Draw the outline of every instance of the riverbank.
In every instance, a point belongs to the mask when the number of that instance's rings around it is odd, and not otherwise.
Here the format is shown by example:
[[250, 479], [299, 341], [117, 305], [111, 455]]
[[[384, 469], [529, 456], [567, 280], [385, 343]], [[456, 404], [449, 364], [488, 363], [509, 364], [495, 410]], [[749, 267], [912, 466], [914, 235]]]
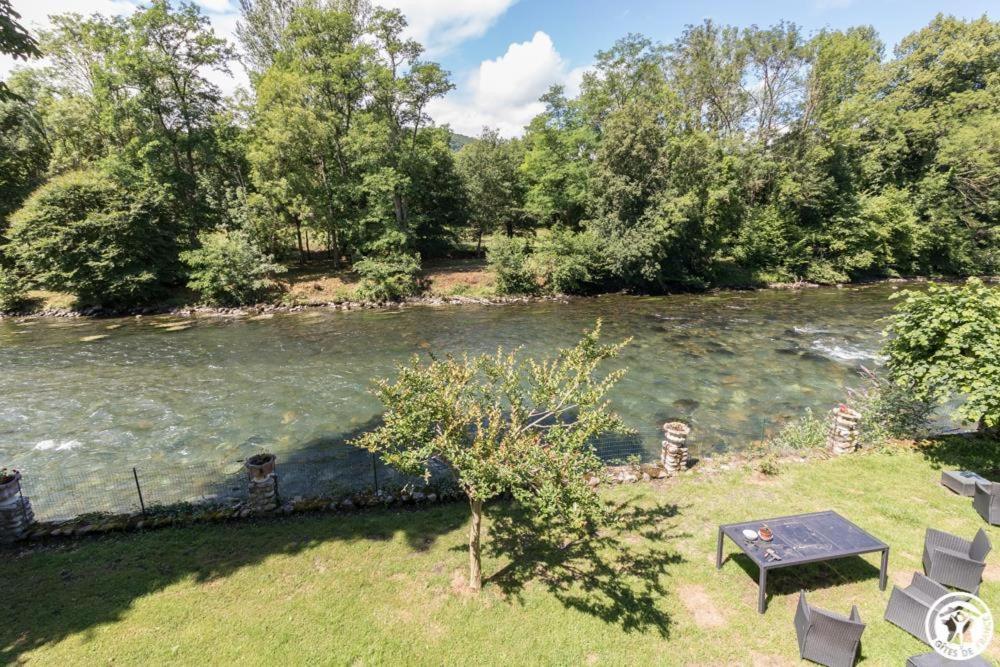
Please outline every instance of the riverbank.
[[[985, 526], [968, 501], [938, 484], [941, 468], [982, 469], [975, 452], [944, 439], [919, 447], [794, 465], [768, 479], [742, 469], [679, 477], [662, 483], [618, 486], [601, 491], [624, 520], [593, 538], [562, 549], [530, 548], [496, 551], [488, 546], [505, 544], [510, 505], [495, 503], [486, 508], [484, 590], [476, 596], [464, 588], [469, 507], [459, 502], [415, 510], [398, 507], [332, 517], [320, 514], [122, 534], [10, 551], [0, 562], [0, 577], [18, 584], [8, 589], [0, 619], [0, 661], [77, 664], [114, 661], [129, 664], [202, 661], [304, 664], [324, 663], [483, 664], [796, 664], [799, 656], [791, 624], [799, 589], [807, 589], [812, 604], [844, 614], [856, 603], [867, 626], [862, 647], [864, 664], [897, 665], [928, 647], [882, 618], [891, 591], [877, 588], [877, 556], [779, 570], [770, 575], [768, 613], [756, 614], [757, 580], [730, 543], [724, 546], [728, 559], [720, 571], [715, 568], [716, 525], [756, 517], [834, 509], [891, 545], [890, 584], [906, 585], [920, 566], [924, 530], [931, 525], [969, 538], [982, 526], [997, 545], [1000, 530]], [[979, 595], [993, 608], [1000, 606], [1000, 570], [990, 563]], [[987, 654], [1000, 659], [996, 642]]]
[[[282, 288], [269, 301], [238, 307], [209, 306], [197, 303], [195, 295], [185, 290], [180, 290], [162, 303], [121, 310], [94, 307], [77, 308], [70, 294], [37, 290], [29, 292], [29, 307], [21, 312], [0, 313], [0, 318], [38, 318], [119, 317], [161, 315], [186, 317], [199, 316], [252, 316], [305, 311], [310, 309], [357, 310], [396, 309], [415, 306], [501, 305], [540, 302], [560, 302], [604, 296], [619, 292], [605, 292], [586, 295], [546, 294], [536, 295], [502, 295], [497, 293], [494, 276], [483, 259], [458, 259], [438, 262], [425, 268], [422, 277], [424, 292], [420, 295], [396, 302], [374, 302], [357, 299], [358, 277], [349, 271], [333, 268], [331, 263], [319, 261], [292, 269], [282, 282]], [[849, 288], [889, 283], [898, 284], [920, 284], [932, 279], [922, 276], [901, 278], [870, 279], [835, 285], [822, 285], [805, 281], [751, 285], [730, 285], [710, 288], [699, 293], [712, 294], [731, 291], [798, 290], [826, 287]], [[693, 293], [690, 288], [679, 288], [661, 295]], [[1000, 277], [982, 277], [989, 282], [999, 282]], [[958, 278], [938, 278], [944, 282]]]

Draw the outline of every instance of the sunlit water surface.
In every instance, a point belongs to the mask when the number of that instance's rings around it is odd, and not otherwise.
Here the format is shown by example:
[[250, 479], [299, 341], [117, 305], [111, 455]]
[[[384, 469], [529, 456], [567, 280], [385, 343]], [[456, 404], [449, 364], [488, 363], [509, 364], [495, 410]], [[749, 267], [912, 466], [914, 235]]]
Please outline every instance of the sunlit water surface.
[[620, 362], [630, 369], [612, 395], [614, 407], [634, 428], [652, 429], [670, 417], [692, 421], [701, 452], [741, 447], [771, 425], [801, 415], [805, 409], [826, 410], [843, 398], [845, 386], [856, 384], [858, 367], [875, 365], [892, 285], [859, 288], [646, 297], [615, 295], [573, 301], [500, 306], [416, 307], [390, 311], [338, 312], [319, 310], [265, 317], [217, 318], [144, 317], [113, 320], [36, 319], [0, 321], [0, 462], [40, 477], [59, 468], [82, 472], [162, 462], [193, 465], [234, 461], [264, 448], [283, 454], [321, 450], [371, 425], [380, 405], [369, 393], [372, 378], [392, 374], [395, 364], [413, 355], [492, 351], [498, 346], [523, 346], [526, 354], [543, 356], [572, 343], [601, 317], [609, 340], [633, 337]]

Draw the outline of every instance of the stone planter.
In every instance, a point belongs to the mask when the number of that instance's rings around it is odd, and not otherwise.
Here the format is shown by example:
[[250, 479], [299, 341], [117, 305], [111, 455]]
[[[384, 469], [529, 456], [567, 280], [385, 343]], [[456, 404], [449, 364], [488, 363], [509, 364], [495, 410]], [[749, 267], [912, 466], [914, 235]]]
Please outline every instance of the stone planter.
[[11, 473], [8, 473], [6, 481], [0, 483], [0, 503], [4, 503], [19, 494], [20, 490], [20, 482], [21, 476], [20, 472], [15, 470]]
[[826, 444], [833, 455], [840, 455], [852, 452], [857, 449], [857, 440], [859, 424], [861, 414], [845, 405], [840, 405], [833, 413], [831, 426]]
[[266, 453], [250, 456], [246, 461], [246, 465], [249, 475], [252, 480], [262, 480], [266, 478], [274, 472], [276, 459], [275, 455]]
[[690, 426], [682, 422], [666, 422], [663, 426], [665, 439], [661, 442], [661, 465], [666, 471], [668, 475], [672, 476], [684, 471], [688, 462], [688, 454], [687, 439], [691, 430]]

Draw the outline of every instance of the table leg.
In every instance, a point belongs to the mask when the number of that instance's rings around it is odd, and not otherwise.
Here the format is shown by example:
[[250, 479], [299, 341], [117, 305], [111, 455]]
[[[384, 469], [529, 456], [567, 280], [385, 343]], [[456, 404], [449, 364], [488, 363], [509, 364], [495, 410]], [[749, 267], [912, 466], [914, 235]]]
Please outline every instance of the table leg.
[[882, 551], [882, 554], [880, 572], [880, 590], [885, 591], [887, 584], [887, 575], [889, 552], [888, 548]]
[[717, 569], [720, 569], [722, 565], [722, 558], [724, 533], [720, 526], [718, 533], [717, 546], [717, 552], [716, 565]]
[[766, 608], [766, 592], [767, 570], [763, 567], [759, 567], [759, 590], [758, 609], [759, 613], [763, 614]]

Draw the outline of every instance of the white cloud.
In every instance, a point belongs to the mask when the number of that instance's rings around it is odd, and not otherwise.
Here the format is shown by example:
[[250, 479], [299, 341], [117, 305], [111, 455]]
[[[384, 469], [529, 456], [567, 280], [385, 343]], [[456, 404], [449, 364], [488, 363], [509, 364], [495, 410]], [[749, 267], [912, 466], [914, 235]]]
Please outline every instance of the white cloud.
[[451, 50], [463, 42], [483, 35], [517, 0], [387, 0], [384, 5], [399, 9], [406, 16], [409, 26], [407, 31], [409, 36], [424, 45], [429, 57], [437, 57]]
[[[26, 1], [15, 0], [14, 8], [21, 16], [21, 23], [34, 33], [50, 25], [48, 16], [65, 13], [76, 13], [86, 16], [96, 13], [108, 16], [131, 14], [142, 0], [36, 0]], [[195, 0], [211, 22], [216, 35], [235, 43], [235, 25], [238, 18], [238, 6], [236, 0]], [[247, 84], [248, 80], [242, 66], [236, 62], [230, 64], [232, 75], [211, 71], [206, 73], [206, 77], [218, 85], [227, 94], [234, 92], [238, 86]], [[16, 61], [8, 56], [0, 56], [0, 77], [6, 76], [15, 66], [24, 64], [24, 61]]]
[[571, 69], [556, 49], [548, 34], [538, 30], [530, 41], [510, 44], [506, 52], [496, 59], [486, 60], [448, 97], [434, 101], [427, 110], [438, 124], [448, 123], [458, 133], [477, 136], [484, 126], [495, 127], [505, 136], [519, 136], [532, 118], [544, 110], [544, 104], [537, 100], [553, 84], [564, 84], [569, 95], [577, 94], [585, 67]]

